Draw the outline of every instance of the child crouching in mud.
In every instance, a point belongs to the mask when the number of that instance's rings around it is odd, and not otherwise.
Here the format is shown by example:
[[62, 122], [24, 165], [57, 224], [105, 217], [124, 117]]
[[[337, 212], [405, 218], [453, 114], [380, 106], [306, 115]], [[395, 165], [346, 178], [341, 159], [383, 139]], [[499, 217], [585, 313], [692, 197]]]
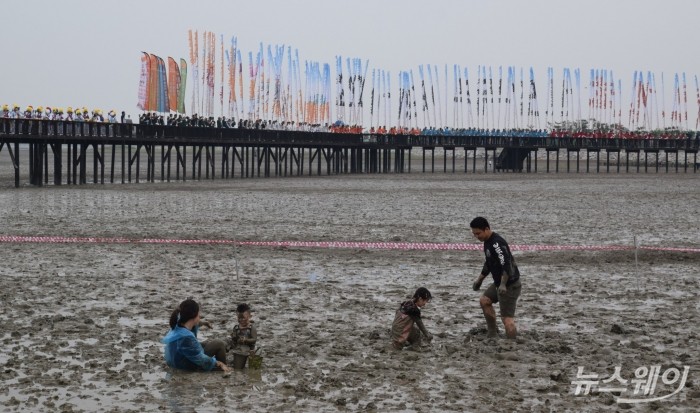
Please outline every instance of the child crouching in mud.
[[426, 287], [420, 287], [416, 291], [412, 299], [402, 303], [400, 307], [396, 312], [395, 318], [392, 325], [392, 345], [394, 349], [399, 350], [406, 346], [410, 345], [414, 348], [418, 348], [421, 344], [421, 332], [429, 342], [434, 338], [427, 330], [422, 322], [420, 309], [424, 307], [433, 297]]
[[238, 323], [235, 327], [231, 335], [231, 348], [236, 351], [243, 352], [248, 352], [255, 349], [257, 338], [257, 332], [252, 320], [251, 309], [248, 304], [241, 304], [237, 306], [237, 317]]

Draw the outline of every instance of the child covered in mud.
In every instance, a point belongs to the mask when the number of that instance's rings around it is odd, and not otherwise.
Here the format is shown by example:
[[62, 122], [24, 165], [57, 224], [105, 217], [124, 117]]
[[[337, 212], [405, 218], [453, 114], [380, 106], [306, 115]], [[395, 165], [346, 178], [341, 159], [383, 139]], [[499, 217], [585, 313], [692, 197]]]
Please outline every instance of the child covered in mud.
[[426, 287], [420, 287], [416, 291], [412, 299], [402, 303], [396, 312], [391, 331], [392, 341], [392, 345], [394, 349], [399, 350], [406, 346], [411, 346], [414, 348], [419, 348], [421, 344], [421, 332], [429, 342], [434, 337], [426, 329], [422, 321], [420, 309], [424, 307], [433, 297]]
[[231, 335], [231, 347], [234, 351], [243, 352], [248, 352], [255, 349], [257, 338], [257, 332], [252, 320], [251, 309], [248, 304], [243, 303], [237, 306], [237, 311], [236, 309], [238, 323], [235, 327]]

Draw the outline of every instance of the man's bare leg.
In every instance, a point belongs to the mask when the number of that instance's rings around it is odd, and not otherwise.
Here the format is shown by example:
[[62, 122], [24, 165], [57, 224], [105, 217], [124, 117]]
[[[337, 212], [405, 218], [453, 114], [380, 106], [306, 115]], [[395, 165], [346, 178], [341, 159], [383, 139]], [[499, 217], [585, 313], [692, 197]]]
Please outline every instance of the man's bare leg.
[[488, 332], [486, 337], [498, 337], [498, 328], [496, 322], [496, 316], [491, 299], [486, 296], [482, 295], [480, 299], [480, 304], [486, 320]]
[[516, 326], [514, 321], [514, 317], [502, 317], [502, 319], [505, 329], [507, 338], [511, 339], [515, 339], [517, 334], [517, 331]]

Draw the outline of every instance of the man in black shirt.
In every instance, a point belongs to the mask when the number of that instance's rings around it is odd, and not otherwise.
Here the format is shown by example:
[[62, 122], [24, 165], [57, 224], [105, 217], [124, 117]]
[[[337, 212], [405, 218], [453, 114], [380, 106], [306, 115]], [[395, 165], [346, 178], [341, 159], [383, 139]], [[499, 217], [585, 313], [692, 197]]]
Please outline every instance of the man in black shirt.
[[501, 316], [506, 332], [506, 336], [511, 339], [515, 339], [517, 331], [514, 319], [516, 303], [521, 291], [520, 274], [517, 266], [505, 239], [491, 230], [488, 221], [482, 217], [475, 217], [470, 224], [472, 234], [480, 241], [484, 243], [484, 251], [486, 260], [479, 276], [473, 284], [474, 291], [478, 291], [485, 277], [491, 274], [494, 282], [487, 289], [481, 297], [480, 302], [487, 324], [489, 337], [498, 337], [495, 311], [493, 307], [493, 303], [499, 303]]

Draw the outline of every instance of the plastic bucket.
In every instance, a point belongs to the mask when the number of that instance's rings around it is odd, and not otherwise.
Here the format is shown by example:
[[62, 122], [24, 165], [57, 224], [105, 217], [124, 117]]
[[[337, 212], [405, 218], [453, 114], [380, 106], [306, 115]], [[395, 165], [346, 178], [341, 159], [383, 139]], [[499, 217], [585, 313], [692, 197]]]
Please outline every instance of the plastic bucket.
[[248, 353], [240, 352], [234, 352], [233, 367], [235, 369], [236, 369], [240, 370], [245, 368], [245, 365], [249, 355]]

